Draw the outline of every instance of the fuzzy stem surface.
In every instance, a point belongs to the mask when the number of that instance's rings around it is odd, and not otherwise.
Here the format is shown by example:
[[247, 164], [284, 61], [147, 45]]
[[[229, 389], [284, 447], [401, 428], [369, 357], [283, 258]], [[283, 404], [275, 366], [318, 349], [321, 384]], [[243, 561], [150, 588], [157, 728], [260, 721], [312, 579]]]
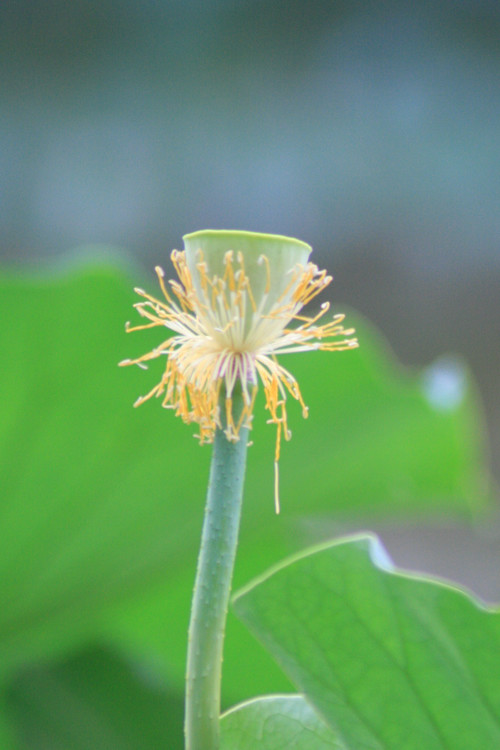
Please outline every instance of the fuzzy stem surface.
[[[201, 543], [193, 596], [188, 637], [185, 713], [185, 750], [219, 750], [219, 736], [220, 694], [223, 644], [240, 521], [248, 436], [248, 428], [241, 428], [239, 442], [229, 442], [222, 429], [217, 429], [214, 439], [213, 451]], [[233, 415], [237, 418], [243, 407], [243, 395], [233, 391]], [[221, 400], [221, 415], [226, 413]]]

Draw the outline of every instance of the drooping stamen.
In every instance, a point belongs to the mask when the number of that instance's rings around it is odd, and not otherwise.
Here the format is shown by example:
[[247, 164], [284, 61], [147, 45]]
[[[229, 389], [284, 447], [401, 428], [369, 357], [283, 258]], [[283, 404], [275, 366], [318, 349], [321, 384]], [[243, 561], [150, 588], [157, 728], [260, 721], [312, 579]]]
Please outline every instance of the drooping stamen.
[[[300, 314], [301, 309], [331, 282], [331, 277], [311, 263], [293, 268], [285, 288], [271, 305], [269, 299], [272, 287], [271, 266], [268, 257], [260, 255], [257, 262], [265, 267], [265, 289], [256, 301], [245, 266], [243, 254], [234, 252], [226, 251], [223, 277], [208, 276], [208, 267], [200, 250], [196, 264], [198, 286], [194, 285], [184, 252], [173, 251], [171, 258], [180, 281], [170, 281], [168, 290], [161, 267], [155, 268], [165, 301], [161, 301], [140, 289], [135, 290], [146, 300], [136, 304], [137, 312], [149, 322], [139, 326], [126, 326], [128, 332], [161, 326], [171, 330], [173, 335], [152, 351], [136, 359], [122, 360], [121, 365], [135, 364], [144, 367], [148, 361], [167, 354], [167, 364], [160, 382], [147, 394], [136, 401], [137, 406], [154, 396], [162, 398], [162, 406], [173, 410], [186, 424], [195, 423], [200, 427], [197, 436], [201, 443], [212, 442], [216, 428], [221, 426], [219, 399], [221, 387], [225, 388], [226, 435], [229, 441], [237, 441], [243, 426], [251, 427], [258, 378], [262, 382], [270, 423], [276, 425], [275, 470], [275, 507], [279, 513], [279, 463], [282, 435], [286, 441], [292, 437], [287, 422], [286, 400], [288, 395], [300, 403], [304, 418], [309, 414], [297, 381], [276, 359], [276, 354], [313, 350], [336, 351], [357, 346], [357, 339], [348, 339], [355, 331], [341, 328], [345, 316], [337, 315], [328, 323], [318, 324], [329, 308], [329, 303], [323, 303], [319, 312], [311, 316]], [[233, 412], [232, 393], [238, 381], [242, 387], [244, 407], [236, 420]], [[292, 320], [299, 325], [290, 327]]]

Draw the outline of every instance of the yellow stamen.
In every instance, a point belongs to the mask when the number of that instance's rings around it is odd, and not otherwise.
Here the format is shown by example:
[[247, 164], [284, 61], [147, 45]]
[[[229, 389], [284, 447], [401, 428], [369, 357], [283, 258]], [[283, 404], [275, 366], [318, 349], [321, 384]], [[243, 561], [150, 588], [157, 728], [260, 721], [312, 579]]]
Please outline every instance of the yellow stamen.
[[266, 281], [265, 294], [269, 294], [271, 287], [271, 276], [269, 260], [266, 255], [261, 255], [258, 260], [259, 263], [262, 262], [265, 264], [266, 270]]
[[280, 513], [279, 485], [279, 464], [277, 460], [275, 460], [274, 465], [274, 491], [275, 509], [276, 515]]
[[[257, 264], [265, 275], [265, 286], [262, 298], [255, 299], [249, 275], [246, 271], [243, 253], [228, 250], [223, 257], [223, 277], [210, 276], [202, 252], [198, 253], [195, 267], [197, 278], [195, 286], [184, 252], [173, 251], [171, 256], [179, 281], [169, 281], [170, 291], [166, 286], [162, 269], [157, 266], [156, 271], [164, 302], [140, 289], [135, 291], [146, 300], [136, 304], [136, 309], [148, 322], [143, 325], [126, 326], [127, 332], [163, 326], [173, 334], [152, 351], [138, 358], [122, 360], [121, 366], [133, 364], [140, 365], [166, 354], [166, 367], [159, 383], [135, 402], [135, 407], [154, 397], [161, 398], [163, 407], [174, 411], [186, 424], [198, 424], [197, 437], [201, 444], [212, 442], [216, 429], [221, 427], [219, 400], [221, 388], [225, 389], [225, 433], [228, 440], [237, 441], [243, 428], [251, 425], [259, 378], [262, 384], [270, 423], [276, 426], [275, 462], [275, 508], [279, 513], [279, 462], [282, 438], [290, 440], [286, 402], [288, 395], [299, 403], [304, 419], [308, 414], [298, 383], [291, 373], [279, 364], [276, 354], [311, 350], [336, 351], [357, 347], [357, 339], [349, 338], [355, 331], [342, 328], [343, 315], [336, 315], [327, 323], [317, 324], [329, 310], [329, 303], [324, 303], [319, 311], [311, 316], [301, 314], [300, 310], [331, 282], [331, 277], [311, 263], [293, 268], [284, 289], [273, 299], [272, 265], [265, 255], [259, 256]], [[235, 422], [232, 393], [238, 382], [243, 392], [243, 407]]]

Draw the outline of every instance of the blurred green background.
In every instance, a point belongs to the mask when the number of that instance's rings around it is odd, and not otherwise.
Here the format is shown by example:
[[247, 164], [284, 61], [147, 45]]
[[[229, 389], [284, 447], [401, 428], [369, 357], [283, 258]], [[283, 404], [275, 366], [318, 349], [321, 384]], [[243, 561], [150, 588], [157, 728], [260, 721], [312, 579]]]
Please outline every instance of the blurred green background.
[[314, 246], [317, 260], [336, 274], [335, 294], [378, 323], [401, 359], [408, 364], [426, 364], [444, 351], [463, 353], [472, 364], [487, 406], [495, 468], [500, 466], [500, 404], [498, 399], [500, 254], [499, 249], [500, 132], [499, 63], [500, 8], [495, 0], [435, 0], [374, 2], [277, 1], [246, 0], [137, 2], [81, 2], [6, 0], [0, 7], [1, 72], [0, 253], [7, 262], [32, 264], [63, 255], [79, 244], [106, 243], [123, 247], [149, 269], [180, 244], [182, 234], [202, 228], [240, 228], [299, 236]]
[[[157, 381], [158, 371], [119, 371], [115, 362], [147, 351], [155, 336], [123, 334], [138, 284], [154, 290], [153, 266], [159, 262], [170, 273], [168, 254], [186, 232], [204, 228], [237, 228], [294, 235], [314, 245], [314, 260], [336, 275], [331, 290], [336, 312], [356, 308], [385, 335], [351, 312], [362, 345], [358, 352], [286, 360], [298, 378], [312, 413], [307, 423], [291, 408], [292, 442], [283, 448], [281, 518], [272, 516], [272, 436], [260, 403], [251, 453], [236, 586], [307, 543], [368, 526], [378, 531], [397, 563], [458, 579], [489, 600], [498, 599], [499, 530], [494, 479], [500, 475], [500, 269], [498, 200], [500, 191], [500, 8], [497, 2], [244, 2], [34, 2], [8, 0], [0, 6], [1, 79], [0, 218], [2, 389], [0, 484], [2, 507], [0, 658], [0, 748], [179, 748], [185, 636], [210, 450], [198, 448], [188, 429], [152, 403], [134, 411], [130, 404]], [[235, 619], [229, 621], [224, 706], [264, 690], [285, 690], [289, 684]], [[255, 675], [243, 690], [240, 674]]]

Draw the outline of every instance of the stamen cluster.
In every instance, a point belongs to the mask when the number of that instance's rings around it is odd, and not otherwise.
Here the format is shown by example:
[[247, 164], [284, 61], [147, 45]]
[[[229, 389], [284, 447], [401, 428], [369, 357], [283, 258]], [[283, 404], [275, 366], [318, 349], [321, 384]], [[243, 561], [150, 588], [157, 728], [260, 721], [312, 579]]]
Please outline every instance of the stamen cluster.
[[[329, 302], [324, 302], [316, 316], [306, 316], [298, 313], [333, 280], [313, 263], [298, 264], [289, 270], [287, 279], [280, 279], [280, 290], [277, 294], [268, 256], [260, 255], [257, 262], [265, 276], [257, 299], [254, 293], [243, 253], [228, 250], [223, 257], [223, 273], [219, 276], [211, 273], [201, 250], [197, 253], [194, 273], [189, 268], [185, 253], [173, 250], [171, 258], [179, 278], [165, 284], [164, 273], [160, 267], [155, 267], [163, 297], [159, 299], [140, 289], [134, 290], [145, 299], [134, 306], [147, 323], [132, 327], [127, 323], [127, 332], [162, 326], [174, 333], [150, 352], [136, 359], [123, 360], [120, 365], [136, 364], [143, 367], [147, 361], [166, 355], [166, 367], [159, 383], [148, 393], [135, 401], [136, 407], [154, 396], [162, 399], [162, 406], [171, 409], [187, 423], [197, 423], [201, 443], [211, 443], [216, 429], [224, 422], [226, 438], [231, 441], [238, 440], [242, 426], [251, 427], [253, 408], [259, 380], [263, 386], [270, 423], [277, 426], [275, 467], [279, 459], [281, 438], [290, 439], [286, 407], [287, 394], [300, 403], [304, 418], [308, 415], [297, 381], [276, 359], [277, 355], [315, 350], [338, 351], [357, 347], [353, 329], [343, 329], [344, 315], [336, 315], [329, 322], [318, 324], [329, 310]], [[236, 387], [242, 390], [244, 407], [239, 415], [233, 415], [233, 394]], [[224, 396], [225, 420], [221, 420], [220, 401], [222, 387]]]

